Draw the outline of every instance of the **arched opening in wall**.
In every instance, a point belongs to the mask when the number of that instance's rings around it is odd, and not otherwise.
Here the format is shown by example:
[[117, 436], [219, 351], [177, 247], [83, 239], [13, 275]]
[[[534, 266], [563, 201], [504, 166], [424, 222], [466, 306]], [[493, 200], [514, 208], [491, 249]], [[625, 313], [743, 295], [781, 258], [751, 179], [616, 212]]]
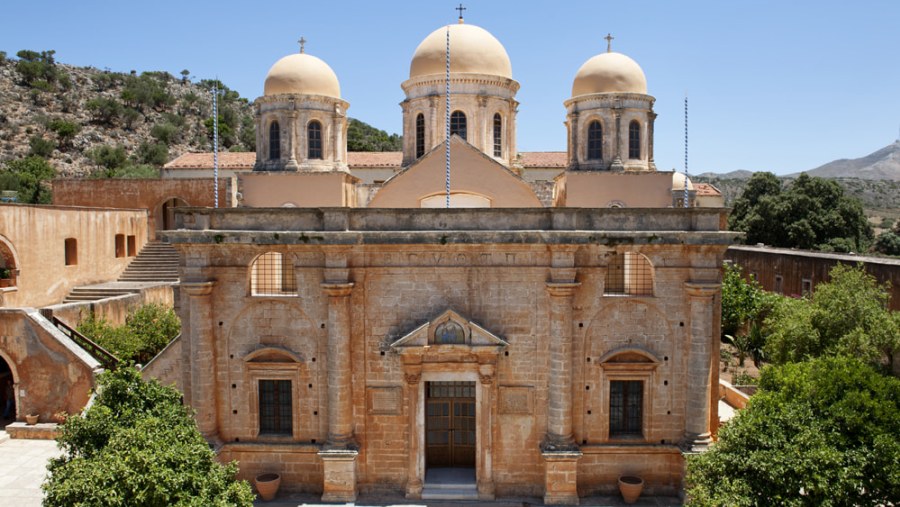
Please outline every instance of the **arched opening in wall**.
[[596, 120], [589, 122], [587, 140], [587, 149], [586, 156], [587, 160], [602, 160], [602, 127], [600, 122]]
[[5, 428], [6, 425], [16, 420], [16, 401], [15, 397], [16, 379], [11, 367], [4, 356], [0, 353], [0, 407], [2, 407], [2, 414], [0, 414], [0, 429]]
[[493, 120], [493, 151], [494, 157], [502, 157], [502, 118], [499, 113], [495, 113]]
[[[491, 200], [487, 197], [477, 194], [461, 192], [456, 192], [450, 194], [450, 208], [491, 208]], [[420, 199], [420, 208], [442, 208], [446, 207], [446, 193], [436, 194]]]
[[307, 125], [308, 134], [307, 138], [308, 144], [308, 159], [323, 159], [322, 125], [319, 121], [313, 120]]
[[638, 121], [634, 120], [630, 122], [629, 129], [629, 159], [641, 159], [641, 154], [640, 125]]
[[156, 230], [167, 230], [174, 229], [175, 226], [174, 213], [175, 208], [180, 207], [185, 207], [190, 205], [184, 200], [177, 197], [173, 197], [163, 202], [158, 209], [156, 216]]
[[635, 252], [625, 252], [620, 254], [613, 254], [609, 260], [605, 282], [604, 295], [653, 296], [653, 269], [649, 260], [642, 254]]
[[297, 285], [294, 270], [293, 257], [279, 252], [266, 252], [255, 259], [251, 266], [251, 296], [297, 296]]
[[416, 132], [416, 146], [415, 148], [416, 158], [423, 156], [425, 152], [425, 122], [423, 114], [418, 114], [416, 118], [415, 130]]
[[277, 121], [273, 121], [270, 125], [269, 130], [269, 160], [279, 160], [281, 156], [280, 129], [279, 123]]
[[467, 119], [465, 113], [458, 110], [451, 113], [450, 124], [450, 135], [457, 135], [467, 141]]
[[0, 288], [15, 287], [18, 273], [16, 257], [10, 245], [5, 238], [0, 237]]

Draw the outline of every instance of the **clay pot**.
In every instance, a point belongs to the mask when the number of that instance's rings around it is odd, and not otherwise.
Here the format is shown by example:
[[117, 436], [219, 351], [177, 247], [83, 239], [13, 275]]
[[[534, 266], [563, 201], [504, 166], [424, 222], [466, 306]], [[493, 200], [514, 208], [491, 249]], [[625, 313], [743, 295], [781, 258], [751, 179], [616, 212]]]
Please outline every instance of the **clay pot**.
[[279, 474], [275, 473], [265, 473], [259, 475], [254, 479], [254, 483], [259, 494], [262, 499], [268, 501], [274, 499], [280, 484], [281, 479]]
[[618, 480], [618, 484], [621, 495], [622, 494], [624, 502], [627, 504], [634, 504], [641, 494], [643, 486], [643, 481], [641, 478], [634, 476], [621, 476]]
[[29, 414], [25, 416], [27, 426], [28, 425], [36, 425], [39, 419], [39, 415], [33, 414]]
[[12, 279], [7, 278], [4, 278], [0, 279], [0, 288], [4, 288], [11, 287], [12, 285]]

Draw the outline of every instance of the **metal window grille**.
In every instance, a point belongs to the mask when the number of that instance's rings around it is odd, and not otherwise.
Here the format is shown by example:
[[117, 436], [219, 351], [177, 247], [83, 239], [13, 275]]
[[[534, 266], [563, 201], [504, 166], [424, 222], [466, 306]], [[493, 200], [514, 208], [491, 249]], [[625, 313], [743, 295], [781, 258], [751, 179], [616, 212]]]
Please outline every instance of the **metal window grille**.
[[602, 127], [599, 121], [592, 121], [588, 126], [587, 159], [590, 160], [602, 160]]
[[610, 423], [609, 428], [610, 436], [640, 436], [642, 432], [643, 381], [610, 381]]
[[629, 159], [640, 159], [641, 154], [640, 143], [640, 124], [636, 121], [632, 121], [629, 126]]
[[274, 122], [270, 125], [269, 132], [269, 160], [277, 160], [281, 158], [280, 141], [280, 128], [278, 122]]
[[450, 135], [456, 134], [467, 141], [467, 122], [466, 115], [460, 111], [454, 111], [451, 116], [450, 121]]
[[436, 381], [427, 383], [429, 398], [475, 398], [475, 383], [463, 381]]
[[308, 126], [308, 159], [323, 159], [322, 138], [322, 125], [317, 121], [311, 121]]
[[297, 287], [292, 257], [278, 252], [268, 252], [259, 256], [251, 267], [251, 294], [255, 296], [297, 296]]
[[496, 113], [493, 119], [493, 153], [495, 157], [502, 157], [502, 118], [500, 114]]
[[626, 253], [613, 255], [608, 265], [604, 291], [604, 295], [653, 295], [653, 277], [651, 264], [643, 255], [635, 252], [624, 252]]
[[259, 380], [259, 414], [260, 434], [277, 434], [292, 435], [292, 411], [291, 394], [292, 388], [290, 380]]
[[416, 158], [423, 156], [425, 151], [425, 122], [423, 113], [416, 116]]

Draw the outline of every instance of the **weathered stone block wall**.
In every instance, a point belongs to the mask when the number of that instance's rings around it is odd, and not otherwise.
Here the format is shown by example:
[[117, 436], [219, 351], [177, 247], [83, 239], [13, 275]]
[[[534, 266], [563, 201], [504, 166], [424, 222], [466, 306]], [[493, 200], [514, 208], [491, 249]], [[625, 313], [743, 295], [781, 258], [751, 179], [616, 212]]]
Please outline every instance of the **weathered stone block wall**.
[[[144, 246], [147, 236], [147, 212], [142, 210], [119, 210], [0, 204], [0, 240], [11, 253], [17, 272], [13, 287], [0, 289], [0, 307], [39, 307], [59, 303], [73, 287], [117, 279], [133, 258], [126, 255], [116, 257], [115, 235], [135, 236], [137, 251]], [[68, 237], [76, 240], [77, 264], [66, 265], [65, 242]]]
[[579, 496], [601, 495], [618, 495], [617, 478], [624, 475], [638, 476], [644, 480], [643, 495], [675, 496], [681, 491], [685, 465], [682, 453], [676, 446], [665, 445], [649, 446], [638, 447], [624, 446], [587, 446], [582, 448], [583, 455], [578, 466], [578, 488]]
[[126, 317], [131, 309], [142, 305], [154, 303], [170, 308], [174, 306], [173, 284], [165, 283], [160, 285], [142, 288], [139, 293], [87, 302], [77, 302], [55, 305], [46, 307], [56, 316], [72, 327], [78, 326], [84, 319], [93, 314], [97, 319], [104, 319], [116, 326], [123, 325]]
[[321, 461], [317, 455], [318, 445], [293, 445], [232, 443], [225, 445], [218, 456], [221, 462], [239, 461], [240, 467], [238, 479], [252, 481], [258, 475], [264, 473], [279, 473], [281, 477], [281, 486], [279, 491], [302, 493], [322, 493], [323, 475]]

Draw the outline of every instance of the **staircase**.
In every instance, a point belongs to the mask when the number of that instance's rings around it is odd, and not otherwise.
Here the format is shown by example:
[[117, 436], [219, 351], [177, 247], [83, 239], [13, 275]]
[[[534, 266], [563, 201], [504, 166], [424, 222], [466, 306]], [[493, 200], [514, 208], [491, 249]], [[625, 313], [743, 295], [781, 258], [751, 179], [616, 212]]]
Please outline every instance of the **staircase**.
[[84, 286], [73, 288], [62, 303], [82, 302], [87, 301], [93, 301], [125, 295], [137, 293], [138, 291], [132, 288], [123, 288], [96, 286]]
[[478, 493], [476, 484], [474, 468], [463, 469], [459, 468], [439, 468], [426, 470], [425, 484], [421, 496], [422, 500], [452, 500], [457, 501], [464, 500], [478, 500]]
[[151, 241], [144, 246], [138, 255], [128, 266], [119, 278], [119, 282], [177, 282], [179, 278], [179, 259], [177, 251], [168, 243], [157, 241]]

